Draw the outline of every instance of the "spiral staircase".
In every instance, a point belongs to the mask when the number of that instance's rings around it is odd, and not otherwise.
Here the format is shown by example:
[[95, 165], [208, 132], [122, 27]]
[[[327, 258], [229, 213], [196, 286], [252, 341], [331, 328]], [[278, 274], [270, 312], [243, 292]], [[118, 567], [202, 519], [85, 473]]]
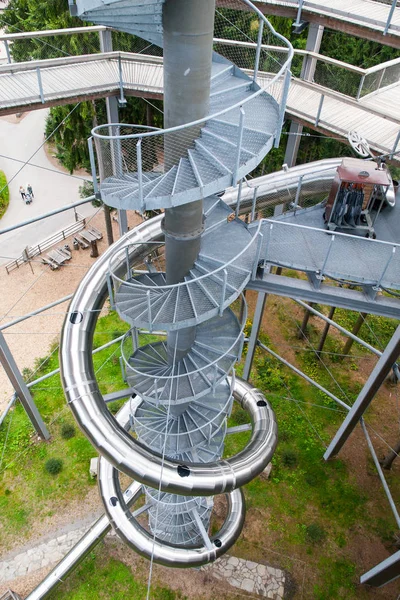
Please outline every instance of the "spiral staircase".
[[[247, 0], [240, 0], [258, 21], [261, 32], [254, 54], [254, 69], [241, 70], [221, 54], [213, 53], [208, 118], [161, 132], [120, 124], [99, 126], [92, 131], [99, 160], [102, 164], [101, 199], [114, 208], [144, 211], [176, 207], [203, 199], [203, 227], [199, 254], [183, 281], [167, 286], [165, 272], [136, 272], [132, 265], [138, 244], [121, 243], [112, 253], [107, 266], [107, 281], [111, 302], [122, 318], [132, 326], [121, 345], [127, 383], [136, 393], [118, 423], [136, 439], [144, 462], [132, 460], [104, 449], [90, 429], [95, 419], [86, 428], [79, 406], [84, 394], [71, 398], [77, 386], [64, 383], [71, 406], [84, 429], [108, 462], [102, 466], [101, 491], [107, 514], [121, 537], [142, 554], [149, 556], [150, 552], [138, 539], [146, 535], [136, 524], [135, 535], [129, 535], [123, 523], [135, 521], [124, 502], [117, 480], [116, 468], [126, 472], [144, 485], [152, 541], [151, 556], [160, 562], [182, 566], [204, 564], [227, 550], [240, 533], [244, 516], [243, 496], [237, 488], [261, 471], [270, 460], [276, 444], [276, 425], [270, 406], [260, 393], [235, 380], [234, 367], [242, 352], [247, 311], [242, 308], [240, 318], [236, 302], [258, 267], [263, 236], [258, 226], [250, 228], [217, 196], [229, 186], [235, 185], [255, 168], [279, 139], [282, 124], [291, 56], [291, 45], [275, 32], [265, 17]], [[75, 8], [79, 18], [139, 36], [160, 47], [163, 43], [162, 13], [164, 0], [78, 0]], [[234, 395], [249, 411], [254, 425], [248, 453], [230, 464], [222, 459], [228, 417], [231, 412]], [[189, 327], [196, 327], [193, 345], [184, 357], [171, 361], [166, 342], [158, 341], [137, 348], [132, 331], [143, 328], [153, 331], [178, 332]], [[263, 27], [277, 45], [285, 42], [287, 50], [264, 90], [257, 84], [257, 69], [265, 51], [261, 46]], [[229, 491], [229, 516], [219, 535], [211, 540], [208, 533], [213, 504], [212, 494]], [[169, 165], [164, 164], [163, 150], [167, 146], [178, 158]], [[223, 473], [223, 483], [216, 484], [211, 474], [207, 480], [203, 466], [210, 465], [208, 473]], [[196, 472], [201, 483], [191, 482]], [[159, 477], [151, 468], [157, 463]], [[224, 536], [228, 528], [232, 535], [226, 540]], [[203, 545], [208, 552], [197, 551]], [[167, 559], [165, 552], [175, 556]]]

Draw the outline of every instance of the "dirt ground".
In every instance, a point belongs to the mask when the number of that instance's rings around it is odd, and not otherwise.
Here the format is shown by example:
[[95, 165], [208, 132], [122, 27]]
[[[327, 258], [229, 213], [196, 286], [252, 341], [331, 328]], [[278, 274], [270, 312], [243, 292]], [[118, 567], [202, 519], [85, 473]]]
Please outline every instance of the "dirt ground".
[[[41, 307], [73, 293], [82, 278], [95, 261], [90, 255], [90, 249], [72, 250], [72, 260], [55, 271], [42, 264], [39, 256], [29, 264], [24, 265], [8, 274], [4, 267], [0, 267], [0, 324], [3, 325]], [[4, 330], [3, 334], [20, 370], [26, 367], [33, 368], [36, 358], [46, 356], [52, 342], [59, 338], [68, 302], [65, 302], [47, 311]], [[4, 409], [12, 395], [13, 389], [4, 370], [0, 366], [0, 414]], [[103, 233], [103, 238], [98, 244], [100, 256], [107, 248], [103, 211], [101, 209], [93, 218], [90, 223]], [[141, 221], [141, 217], [131, 212], [129, 219], [129, 227], [133, 227]], [[119, 238], [118, 223], [113, 221], [114, 240]], [[65, 240], [73, 249], [72, 239]]]

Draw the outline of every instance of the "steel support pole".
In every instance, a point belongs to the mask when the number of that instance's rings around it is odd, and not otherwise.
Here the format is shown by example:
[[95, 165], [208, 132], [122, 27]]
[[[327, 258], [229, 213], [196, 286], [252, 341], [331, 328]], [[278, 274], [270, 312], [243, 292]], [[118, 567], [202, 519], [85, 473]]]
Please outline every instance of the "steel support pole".
[[260, 292], [258, 294], [256, 306], [253, 320], [251, 332], [248, 344], [246, 359], [243, 373], [243, 377], [246, 381], [249, 379], [255, 352], [257, 345], [258, 338], [259, 332], [261, 326], [262, 318], [267, 298], [267, 294]]
[[[305, 307], [305, 311], [301, 327], [297, 335], [298, 339], [302, 339], [306, 337], [306, 332], [308, 324], [309, 319], [311, 315], [311, 311], [306, 308]], [[311, 309], [314, 305], [314, 303], [310, 303], [310, 304]]]
[[[360, 313], [360, 314], [353, 328], [352, 333], [355, 337], [356, 336], [364, 323], [368, 314], [369, 313]], [[345, 356], [348, 354], [355, 340], [354, 339], [349, 337], [344, 346], [342, 352]]]
[[[319, 357], [320, 354], [323, 350], [328, 333], [330, 328], [330, 324], [329, 321], [327, 321], [324, 328], [318, 347], [316, 352]], [[328, 314], [328, 319], [332, 320], [336, 309], [335, 305], [330, 308], [329, 316]]]
[[361, 418], [376, 394], [398, 358], [400, 353], [400, 324], [396, 330], [391, 340], [380, 358], [350, 411], [329, 446], [324, 455], [325, 461], [338, 453], [350, 435]]
[[23, 378], [11, 352], [5, 340], [3, 333], [0, 331], [0, 361], [13, 387], [36, 431], [42, 439], [47, 440], [50, 438], [50, 434], [44, 422], [41, 417]]
[[[303, 131], [303, 126], [293, 121], [292, 120], [288, 137], [284, 160], [284, 161], [290, 168], [296, 164], [299, 148], [301, 141], [301, 135]], [[318, 53], [320, 49], [324, 30], [323, 26], [311, 22], [309, 25], [306, 47], [306, 51]], [[306, 81], [313, 81], [317, 63], [316, 59], [308, 55], [306, 55], [303, 60], [300, 78]]]
[[361, 584], [367, 584], [376, 587], [380, 587], [394, 580], [400, 576], [400, 550], [399, 550], [361, 576], [360, 581]]
[[[191, 122], [205, 117], [209, 109], [215, 5], [215, 0], [166, 0], [163, 6], [164, 66], [164, 127], [168, 128]], [[166, 210], [164, 224], [167, 285], [182, 281], [196, 260], [200, 247], [200, 237], [203, 230], [203, 205], [200, 194], [198, 200]], [[177, 163], [197, 136], [200, 128], [196, 127], [167, 135], [164, 142], [165, 162], [167, 170]], [[167, 339], [170, 361], [174, 354], [178, 360], [186, 354], [193, 344], [196, 329], [192, 327], [174, 332], [170, 332]]]

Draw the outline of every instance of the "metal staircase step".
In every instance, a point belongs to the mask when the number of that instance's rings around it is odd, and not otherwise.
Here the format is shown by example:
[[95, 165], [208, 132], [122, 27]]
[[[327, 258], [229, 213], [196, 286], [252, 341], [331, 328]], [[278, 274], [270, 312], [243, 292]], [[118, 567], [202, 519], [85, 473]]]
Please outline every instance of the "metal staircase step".
[[211, 91], [222, 82], [230, 78], [234, 70], [234, 66], [228, 63], [220, 62], [213, 60], [212, 64], [211, 79]]
[[177, 194], [181, 192], [185, 192], [186, 190], [198, 187], [198, 182], [190, 162], [188, 158], [181, 158], [179, 163], [175, 181], [172, 193]]
[[[226, 372], [230, 370], [237, 359], [241, 345], [240, 326], [236, 317], [231, 310], [227, 310], [222, 317], [215, 317], [210, 321], [197, 327], [195, 342], [188, 354], [171, 367], [169, 363], [167, 348], [165, 342], [157, 342], [138, 348], [128, 360], [126, 372], [128, 384], [147, 402], [155, 402], [161, 405], [170, 403], [179, 404], [210, 394], [210, 406], [212, 410], [218, 402], [214, 395], [211, 399], [212, 391], [218, 383], [226, 377]], [[209, 337], [209, 323], [213, 332], [212, 341]]]
[[226, 95], [231, 96], [232, 93], [240, 91], [245, 91], [250, 90], [251, 86], [253, 85], [252, 81], [248, 81], [233, 76], [228, 79], [222, 81], [215, 85], [212, 89], [210, 94], [210, 98], [214, 98], [218, 96]]
[[216, 204], [211, 211], [205, 218], [205, 232], [208, 232], [218, 227], [222, 223], [226, 223], [229, 216], [232, 215], [232, 209], [226, 204], [220, 200]]
[[[244, 126], [242, 136], [242, 143], [244, 148], [254, 154], [260, 152], [263, 147], [267, 145], [271, 138], [272, 133], [260, 131]], [[207, 122], [206, 130], [237, 144], [239, 133], [239, 128], [238, 124], [216, 119], [213, 119]]]
[[145, 199], [154, 198], [156, 197], [161, 198], [165, 198], [166, 206], [168, 206], [169, 202], [169, 197], [173, 189], [178, 168], [177, 166], [174, 166], [149, 189], [145, 196]]
[[[210, 138], [210, 143], [217, 146], [222, 144], [224, 148], [230, 147], [232, 151], [238, 147], [238, 139], [234, 140], [230, 140], [217, 134], [206, 127], [202, 129], [201, 135], [202, 139]], [[249, 150], [246, 149], [243, 144], [243, 139], [242, 141], [241, 156], [248, 159], [252, 158], [256, 155]], [[237, 128], [237, 135], [239, 132], [239, 128]]]
[[226, 175], [232, 176], [234, 166], [229, 167], [222, 159], [212, 152], [212, 150], [204, 145], [200, 139], [195, 139], [195, 149], [191, 152], [197, 167], [203, 185], [217, 180]]

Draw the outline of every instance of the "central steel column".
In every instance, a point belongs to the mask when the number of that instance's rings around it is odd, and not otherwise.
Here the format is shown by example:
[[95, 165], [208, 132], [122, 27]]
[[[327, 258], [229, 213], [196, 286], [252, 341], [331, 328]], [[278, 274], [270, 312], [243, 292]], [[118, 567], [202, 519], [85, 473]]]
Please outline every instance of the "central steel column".
[[[164, 60], [164, 127], [169, 128], [200, 119], [208, 115], [209, 105], [215, 4], [215, 0], [166, 0], [163, 10]], [[166, 238], [166, 272], [167, 284], [172, 284], [182, 281], [196, 259], [199, 251], [202, 228], [203, 210], [201, 197], [197, 201], [165, 211], [164, 229]], [[185, 155], [187, 149], [198, 135], [200, 126], [165, 136], [165, 170], [178, 163], [180, 158]], [[175, 350], [177, 361], [188, 352], [194, 340], [195, 327], [168, 334], [168, 343], [169, 353], [172, 361]]]

